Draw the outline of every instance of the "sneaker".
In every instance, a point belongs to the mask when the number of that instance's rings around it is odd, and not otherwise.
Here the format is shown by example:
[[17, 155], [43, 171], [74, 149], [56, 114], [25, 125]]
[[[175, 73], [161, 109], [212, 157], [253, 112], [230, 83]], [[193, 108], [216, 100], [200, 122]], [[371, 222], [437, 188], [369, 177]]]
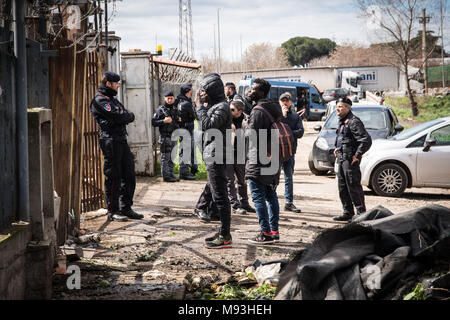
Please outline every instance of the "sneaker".
[[286, 212], [287, 211], [290, 211], [296, 213], [301, 213], [301, 209], [296, 208], [296, 206], [292, 203], [286, 203], [284, 208]]
[[169, 176], [169, 177], [163, 179], [165, 183], [166, 182], [175, 182], [179, 181], [177, 178]]
[[108, 212], [108, 220], [111, 221], [116, 221], [123, 222], [128, 221], [128, 217], [119, 213], [112, 213]]
[[353, 214], [351, 214], [343, 213], [342, 215], [333, 217], [333, 220], [336, 221], [351, 221], [353, 216]]
[[247, 213], [245, 209], [241, 208], [236, 208], [238, 209], [233, 209], [233, 213], [236, 214], [246, 215]]
[[273, 242], [278, 242], [280, 241], [279, 232], [277, 231], [273, 231], [272, 229], [271, 233], [272, 239], [275, 241]]
[[256, 210], [254, 208], [247, 204], [248, 205], [241, 206], [242, 210], [243, 209], [247, 211], [245, 212], [256, 213]]
[[232, 246], [232, 239], [231, 235], [225, 237], [219, 234], [218, 234], [211, 240], [212, 239], [210, 238], [206, 238], [210, 240], [211, 241], [206, 241], [206, 239], [205, 240], [205, 247], [209, 249], [214, 249], [231, 248]]
[[272, 244], [275, 242], [273, 238], [271, 233], [268, 233], [261, 231], [258, 235], [253, 238], [247, 240], [249, 241], [249, 242], [260, 245], [268, 244]]
[[126, 211], [122, 211], [121, 214], [131, 219], [140, 219], [144, 218], [144, 215], [138, 213], [131, 209], [130, 209]]
[[204, 211], [196, 208], [195, 207], [194, 212], [203, 222], [209, 222], [211, 221], [211, 217]]
[[192, 180], [190, 181], [196, 180], [195, 176], [193, 176], [193, 175], [189, 173], [190, 174], [184, 175], [180, 175], [180, 179], [185, 180]]
[[218, 232], [211, 237], [205, 238], [205, 243], [208, 242], [210, 242], [217, 238], [219, 235], [220, 237], [220, 232]]

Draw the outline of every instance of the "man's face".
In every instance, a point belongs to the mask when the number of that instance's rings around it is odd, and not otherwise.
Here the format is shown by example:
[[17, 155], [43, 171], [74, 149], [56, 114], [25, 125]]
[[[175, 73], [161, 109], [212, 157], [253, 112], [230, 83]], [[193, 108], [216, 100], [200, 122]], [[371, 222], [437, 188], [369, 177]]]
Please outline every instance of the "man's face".
[[169, 97], [164, 97], [165, 102], [170, 105], [172, 105], [173, 104], [175, 100], [174, 96], [167, 96]]
[[230, 110], [232, 114], [233, 118], [238, 118], [242, 115], [243, 111], [244, 110], [238, 110], [238, 108], [236, 106], [232, 105], [230, 105]]
[[292, 104], [292, 101], [290, 99], [284, 98], [280, 100], [280, 106], [283, 107], [289, 108]]
[[234, 92], [234, 91], [231, 87], [227, 86], [225, 88], [225, 94], [227, 97], [233, 94]]
[[336, 111], [337, 115], [341, 118], [345, 117], [349, 112], [351, 108], [350, 106], [342, 102], [339, 102], [336, 106]]
[[259, 100], [264, 98], [264, 93], [261, 89], [261, 85], [258, 83], [253, 83], [250, 89], [247, 94], [247, 98], [255, 102], [259, 101]]
[[106, 86], [111, 88], [116, 91], [118, 91], [119, 87], [120, 87], [120, 83], [118, 82], [111, 82], [107, 81], [106, 84]]
[[200, 102], [202, 104], [209, 103], [209, 97], [205, 90], [204, 89], [200, 89], [198, 92], [199, 103]]

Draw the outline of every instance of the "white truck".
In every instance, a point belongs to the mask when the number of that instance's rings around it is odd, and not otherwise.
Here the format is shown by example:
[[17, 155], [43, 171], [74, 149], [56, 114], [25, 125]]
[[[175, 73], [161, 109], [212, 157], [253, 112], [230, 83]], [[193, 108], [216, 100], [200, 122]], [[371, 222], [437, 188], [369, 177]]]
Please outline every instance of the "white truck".
[[376, 91], [399, 90], [399, 71], [396, 67], [388, 66], [378, 66], [376, 67], [360, 67], [338, 68], [335, 71], [335, 78], [337, 87], [346, 89], [360, 97], [365, 97], [365, 91]]

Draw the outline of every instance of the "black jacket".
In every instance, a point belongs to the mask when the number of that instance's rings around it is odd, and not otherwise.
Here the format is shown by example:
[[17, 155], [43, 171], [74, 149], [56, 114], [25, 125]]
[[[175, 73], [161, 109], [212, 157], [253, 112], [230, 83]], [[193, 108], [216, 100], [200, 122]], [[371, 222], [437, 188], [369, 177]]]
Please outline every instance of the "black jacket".
[[[159, 127], [159, 130], [161, 137], [170, 137], [174, 131], [180, 127], [178, 120], [179, 116], [179, 113], [176, 107], [176, 104], [169, 105], [166, 103], [159, 107], [154, 115], [152, 119], [152, 125], [155, 127]], [[164, 117], [172, 117], [172, 123], [164, 123]]]
[[335, 146], [338, 150], [340, 158], [346, 160], [350, 160], [354, 156], [361, 160], [362, 155], [369, 150], [372, 144], [372, 140], [370, 136], [366, 130], [361, 120], [357, 117], [350, 111], [345, 117], [339, 120], [339, 125], [336, 131], [337, 134], [335, 142]]
[[232, 117], [229, 105], [226, 100], [223, 88], [223, 83], [219, 76], [214, 74], [205, 76], [201, 84], [201, 88], [205, 90], [209, 98], [208, 107], [201, 106], [197, 109], [197, 113], [201, 129], [204, 133], [203, 137], [204, 141], [203, 146], [203, 157], [206, 162], [216, 155], [216, 151], [220, 151], [215, 149], [219, 146], [211, 132], [207, 131], [211, 129], [216, 129], [220, 131], [223, 137], [222, 148], [223, 160], [225, 164], [226, 150], [226, 139], [227, 129], [231, 129]]
[[126, 129], [126, 125], [134, 121], [135, 117], [132, 112], [128, 112], [125, 108], [115, 97], [117, 93], [116, 91], [106, 86], [101, 85], [90, 104], [90, 109], [92, 114], [100, 129], [100, 138], [107, 139], [112, 139], [118, 141], [126, 140], [127, 133]]
[[[261, 168], [266, 167], [270, 167], [270, 163], [264, 165], [260, 162], [259, 151], [261, 145], [258, 137], [256, 146], [250, 146], [248, 150], [248, 160], [246, 164], [246, 179], [251, 178], [262, 184], [275, 186], [279, 184], [279, 180], [281, 163], [279, 163], [278, 171], [276, 174], [268, 175], [261, 175]], [[262, 110], [252, 109], [250, 116], [248, 125], [246, 129], [246, 136], [250, 138], [251, 130], [255, 129], [257, 134], [259, 129], [267, 129], [268, 131], [267, 141], [268, 151], [270, 154], [271, 134], [271, 123], [268, 117]], [[282, 117], [282, 113], [279, 103], [263, 99], [256, 104], [264, 108], [272, 115], [274, 119], [278, 119]], [[252, 163], [251, 158], [257, 159], [257, 163]]]
[[180, 116], [182, 120], [180, 127], [185, 128], [187, 123], [192, 124], [196, 118], [196, 115], [194, 109], [191, 99], [182, 94], [178, 94], [177, 98], [179, 102], [178, 107], [178, 111]]
[[293, 132], [294, 138], [293, 150], [293, 154], [295, 154], [297, 149], [297, 139], [301, 138], [302, 137], [304, 133], [304, 129], [302, 119], [298, 114], [293, 112], [289, 110], [285, 119], [284, 115], [281, 119], [282, 122], [287, 124]]

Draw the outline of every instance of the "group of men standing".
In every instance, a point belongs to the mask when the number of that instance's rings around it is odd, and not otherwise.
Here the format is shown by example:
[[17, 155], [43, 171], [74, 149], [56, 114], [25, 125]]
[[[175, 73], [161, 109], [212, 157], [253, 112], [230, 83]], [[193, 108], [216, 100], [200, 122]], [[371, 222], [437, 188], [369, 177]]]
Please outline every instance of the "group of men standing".
[[[285, 210], [297, 213], [302, 212], [293, 203], [293, 177], [298, 140], [304, 133], [301, 112], [292, 112], [292, 96], [284, 92], [277, 101], [267, 99], [271, 85], [265, 79], [256, 79], [243, 97], [237, 94], [233, 83], [227, 83], [225, 88], [219, 74], [211, 73], [204, 77], [197, 92], [196, 109], [192, 100], [193, 90], [191, 83], [183, 85], [176, 99], [172, 91], [165, 92], [163, 105], [159, 107], [152, 119], [152, 125], [160, 129], [161, 173], [165, 182], [179, 181], [173, 172], [172, 152], [178, 143], [172, 136], [177, 128], [186, 129], [190, 137], [190, 148], [186, 148], [186, 142], [180, 137], [180, 179], [195, 180], [195, 175], [198, 170], [194, 134], [194, 121], [198, 120], [202, 138], [201, 148], [208, 175], [208, 180], [194, 211], [202, 221], [220, 220], [220, 227], [217, 233], [205, 240], [205, 246], [212, 249], [232, 247], [231, 224], [231, 211], [237, 214], [256, 212], [260, 228], [257, 235], [248, 240], [255, 244], [267, 244], [278, 242], [280, 238], [278, 225], [280, 209], [276, 190], [282, 168], [285, 180]], [[100, 145], [104, 156], [105, 190], [108, 207], [108, 216], [110, 220], [125, 221], [129, 218], [140, 220], [143, 216], [131, 209], [136, 182], [134, 168], [134, 160], [126, 139], [126, 125], [134, 121], [135, 117], [116, 98], [120, 77], [113, 72], [105, 72], [99, 89], [91, 103], [91, 111], [100, 129]], [[341, 121], [337, 133], [335, 153], [339, 167], [338, 176], [340, 196], [345, 212], [334, 220], [347, 221], [353, 217], [353, 204], [359, 215], [366, 211], [360, 179], [359, 163], [362, 155], [370, 148], [371, 140], [361, 121], [351, 113], [351, 100], [341, 98], [336, 109]], [[271, 150], [271, 142], [288, 138], [289, 154], [280, 156]], [[250, 206], [247, 191], [247, 180], [255, 207]], [[268, 161], [262, 156], [260, 146], [266, 144]], [[281, 133], [274, 129], [274, 123], [276, 128], [282, 127], [286, 136], [272, 137]], [[232, 151], [231, 162], [227, 156], [228, 149]], [[182, 156], [185, 149], [190, 149], [189, 155]], [[267, 170], [275, 163], [275, 170]], [[256, 140], [250, 137], [254, 131]], [[231, 131], [231, 140], [226, 136]], [[237, 193], [235, 184], [237, 179]]]

